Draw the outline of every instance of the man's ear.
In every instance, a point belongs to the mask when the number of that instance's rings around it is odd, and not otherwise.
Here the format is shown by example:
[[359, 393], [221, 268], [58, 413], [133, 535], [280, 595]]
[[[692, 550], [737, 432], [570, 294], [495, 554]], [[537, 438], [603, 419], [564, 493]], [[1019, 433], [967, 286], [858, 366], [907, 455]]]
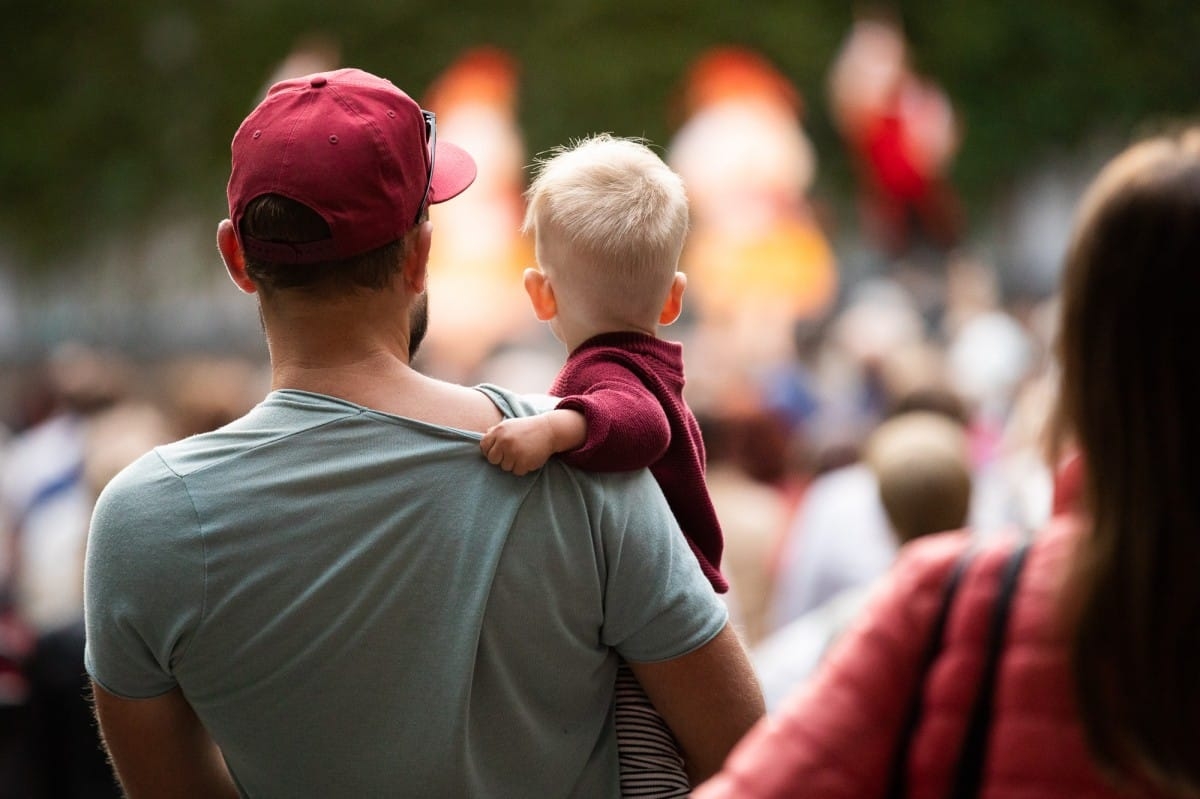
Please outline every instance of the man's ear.
[[676, 321], [680, 315], [682, 308], [682, 297], [686, 287], [687, 279], [685, 274], [681, 272], [676, 272], [667, 298], [660, 314], [659, 325], [669, 325]]
[[544, 322], [553, 319], [557, 314], [557, 304], [553, 288], [549, 280], [545, 274], [536, 268], [526, 268], [523, 277], [524, 288], [530, 299], [536, 318]]
[[245, 259], [241, 246], [238, 242], [233, 224], [230, 219], [224, 219], [219, 224], [217, 234], [217, 246], [228, 273], [234, 284], [244, 293], [253, 294], [257, 292], [257, 288], [246, 272]]
[[427, 220], [419, 226], [413, 248], [404, 264], [403, 269], [406, 288], [413, 294], [420, 294], [426, 290], [428, 261], [431, 247], [433, 224]]

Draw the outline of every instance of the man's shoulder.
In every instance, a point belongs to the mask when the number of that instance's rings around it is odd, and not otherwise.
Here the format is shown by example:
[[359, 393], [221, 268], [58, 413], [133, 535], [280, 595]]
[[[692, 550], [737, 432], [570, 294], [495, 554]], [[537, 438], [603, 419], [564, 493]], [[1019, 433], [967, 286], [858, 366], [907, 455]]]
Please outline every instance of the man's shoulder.
[[[641, 509], [645, 510], [646, 503], [656, 508], [660, 503], [665, 508], [665, 500], [657, 483], [647, 468], [615, 472], [600, 472], [586, 471], [569, 466], [554, 457], [541, 471], [544, 478], [556, 482], [561, 481], [564, 485], [555, 493], [560, 501], [571, 495], [578, 496], [593, 507], [596, 503], [621, 505], [628, 507], [642, 503]], [[555, 409], [560, 399], [552, 395], [519, 393], [491, 384], [481, 384], [475, 388], [488, 395], [506, 417], [522, 417], [535, 415]]]
[[[114, 546], [122, 548], [135, 542], [140, 546], [150, 541], [181, 534], [194, 525], [194, 511], [183, 479], [170, 468], [157, 449], [148, 452], [120, 471], [103, 489], [96, 501], [92, 517], [89, 550], [101, 545], [108, 550]], [[162, 536], [162, 531], [172, 530], [172, 536]]]
[[558, 401], [555, 397], [545, 394], [534, 394], [517, 392], [489, 383], [483, 383], [474, 388], [486, 395], [497, 407], [505, 417], [514, 418], [533, 416], [554, 409]]
[[332, 397], [288, 390], [274, 392], [243, 416], [215, 430], [191, 436], [157, 448], [156, 452], [167, 467], [178, 476], [186, 478], [217, 465], [232, 461], [249, 452], [339, 420], [361, 415], [365, 409]]

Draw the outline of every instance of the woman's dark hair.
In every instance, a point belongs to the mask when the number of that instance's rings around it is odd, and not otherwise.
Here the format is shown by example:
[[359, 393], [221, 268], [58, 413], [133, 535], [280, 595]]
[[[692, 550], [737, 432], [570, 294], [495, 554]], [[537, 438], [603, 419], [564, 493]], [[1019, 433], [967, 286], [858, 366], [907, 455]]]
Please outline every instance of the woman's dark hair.
[[1084, 456], [1087, 535], [1082, 538], [1065, 597], [1073, 631], [1071, 655], [1081, 716], [1093, 754], [1102, 765], [1121, 775], [1152, 779], [1170, 790], [1200, 793], [1200, 227], [1200, 129], [1178, 137], [1154, 139], [1131, 147], [1103, 170], [1086, 195], [1067, 257], [1059, 347], [1063, 381], [1058, 414], [1060, 433], [1072, 437]]
[[[401, 267], [409, 236], [360, 255], [346, 259], [310, 264], [276, 264], [246, 257], [246, 272], [261, 290], [308, 289], [319, 288], [323, 291], [360, 289], [377, 290], [386, 286]], [[240, 224], [240, 233], [263, 241], [305, 243], [327, 239], [331, 234], [328, 226], [318, 214], [303, 204], [279, 195], [265, 195], [250, 202]]]

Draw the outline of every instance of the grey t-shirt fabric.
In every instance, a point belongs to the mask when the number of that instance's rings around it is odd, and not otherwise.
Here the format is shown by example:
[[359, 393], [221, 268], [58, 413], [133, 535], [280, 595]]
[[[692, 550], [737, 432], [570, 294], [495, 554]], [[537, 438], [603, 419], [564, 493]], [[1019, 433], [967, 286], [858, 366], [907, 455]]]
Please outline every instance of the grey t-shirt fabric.
[[[89, 540], [86, 573], [87, 671], [105, 690], [126, 698], [149, 698], [179, 687], [220, 746], [243, 795], [257, 797], [350, 796], [618, 796], [617, 755], [611, 715], [617, 655], [644, 663], [678, 657], [710, 641], [727, 622], [726, 608], [710, 589], [649, 472], [586, 474], [555, 461], [522, 478], [488, 464], [478, 449], [480, 435], [383, 413], [327, 396], [283, 389], [272, 393], [248, 415], [220, 430], [159, 448], [138, 460], [107, 487], [98, 501]], [[553, 407], [553, 397], [521, 397], [484, 385], [483, 390], [506, 416], [525, 416]]]

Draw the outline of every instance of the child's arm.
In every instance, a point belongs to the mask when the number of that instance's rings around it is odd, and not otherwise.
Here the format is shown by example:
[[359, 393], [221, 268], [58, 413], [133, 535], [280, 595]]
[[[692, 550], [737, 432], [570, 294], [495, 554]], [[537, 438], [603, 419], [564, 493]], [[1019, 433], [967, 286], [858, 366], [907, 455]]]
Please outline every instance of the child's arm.
[[556, 409], [540, 415], [505, 420], [489, 428], [481, 440], [481, 449], [490, 462], [519, 476], [540, 468], [553, 454], [577, 448], [583, 445], [587, 438], [587, 430], [583, 414], [572, 410]]
[[563, 397], [556, 407], [581, 412], [586, 424], [586, 439], [577, 447], [563, 453], [563, 459], [568, 465], [590, 471], [624, 471], [649, 467], [660, 459], [668, 449], [672, 436], [671, 422], [659, 399], [631, 372], [622, 372], [593, 383], [586, 392]]

